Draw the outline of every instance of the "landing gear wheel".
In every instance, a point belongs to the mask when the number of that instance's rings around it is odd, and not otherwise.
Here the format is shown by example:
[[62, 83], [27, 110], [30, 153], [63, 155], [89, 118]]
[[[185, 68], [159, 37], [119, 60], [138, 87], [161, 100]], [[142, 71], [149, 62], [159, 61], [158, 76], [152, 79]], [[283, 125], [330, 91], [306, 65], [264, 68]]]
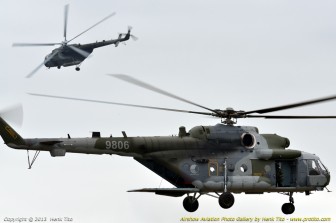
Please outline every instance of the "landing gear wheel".
[[183, 207], [184, 207], [186, 211], [190, 212], [194, 212], [198, 209], [199, 205], [198, 200], [192, 196], [187, 196], [183, 201]]
[[218, 200], [219, 204], [222, 208], [227, 209], [233, 206], [234, 202], [234, 196], [229, 192], [225, 192], [220, 195]]
[[283, 213], [286, 214], [291, 214], [295, 211], [295, 207], [294, 204], [290, 203], [285, 203], [281, 206], [283, 207], [281, 208]]
[[75, 68], [76, 71], [80, 71], [80, 68], [78, 67]]
[[60, 67], [62, 66], [57, 66], [58, 69], [62, 68]]

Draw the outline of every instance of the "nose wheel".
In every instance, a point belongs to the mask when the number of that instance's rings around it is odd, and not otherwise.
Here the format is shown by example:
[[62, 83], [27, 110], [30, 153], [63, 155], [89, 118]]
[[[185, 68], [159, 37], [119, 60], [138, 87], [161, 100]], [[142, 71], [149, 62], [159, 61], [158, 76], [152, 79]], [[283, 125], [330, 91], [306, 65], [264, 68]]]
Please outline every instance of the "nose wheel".
[[79, 64], [77, 64], [75, 69], [76, 71], [80, 71], [80, 69], [81, 63]]
[[290, 214], [292, 214], [295, 210], [295, 206], [291, 203], [285, 203], [281, 206], [283, 207], [281, 208], [283, 213], [287, 215]]
[[294, 213], [295, 209], [293, 196], [293, 192], [290, 192], [289, 195], [289, 203], [285, 203], [283, 204], [281, 209], [283, 213], [287, 215], [290, 214]]

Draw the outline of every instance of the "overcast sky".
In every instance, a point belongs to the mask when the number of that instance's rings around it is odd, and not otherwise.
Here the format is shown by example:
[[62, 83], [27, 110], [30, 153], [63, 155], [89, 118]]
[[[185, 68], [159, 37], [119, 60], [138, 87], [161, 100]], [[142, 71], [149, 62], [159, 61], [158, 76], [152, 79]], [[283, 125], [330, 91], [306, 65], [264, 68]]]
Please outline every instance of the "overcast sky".
[[[101, 131], [102, 136], [121, 136], [121, 131], [126, 131], [128, 136], [177, 135], [179, 126], [186, 126], [187, 130], [196, 125], [214, 125], [221, 120], [197, 115], [50, 99], [29, 96], [27, 92], [39, 93], [190, 110], [203, 111], [196, 107], [142, 89], [106, 75], [122, 73], [130, 75], [197, 103], [214, 109], [232, 107], [238, 110], [253, 110], [327, 96], [335, 94], [336, 78], [336, 1], [283, 1], [163, 0], [73, 1], [35, 1], [0, 0], [0, 10], [1, 40], [0, 109], [21, 102], [24, 110], [24, 119], [22, 127], [12, 126], [25, 138], [64, 137], [69, 133], [74, 137], [89, 137], [92, 131]], [[184, 210], [182, 204], [183, 198], [173, 198], [144, 193], [126, 193], [130, 189], [172, 186], [131, 158], [75, 154], [68, 154], [64, 157], [52, 158], [49, 153], [41, 153], [32, 170], [27, 169], [26, 151], [13, 150], [2, 144], [0, 148], [0, 222], [6, 217], [71, 217], [77, 222], [179, 222], [181, 217], [190, 216], [199, 217], [246, 216], [253, 217], [282, 216], [281, 205], [288, 201], [288, 197], [279, 194], [251, 195], [235, 195], [236, 203], [230, 210], [221, 210], [216, 199], [206, 196], [201, 197], [198, 211], [191, 214]], [[70, 2], [68, 23], [68, 40], [112, 12], [117, 12], [115, 16], [72, 42], [85, 43], [114, 38], [126, 31], [129, 24], [133, 27], [132, 33], [140, 38], [137, 42], [129, 41], [116, 47], [110, 46], [94, 50], [92, 57], [83, 62], [80, 73], [73, 67], [48, 69], [44, 67], [29, 80], [24, 77], [40, 64], [53, 47], [39, 47], [11, 48], [12, 42], [61, 42], [63, 38], [63, 8]], [[335, 134], [336, 120], [239, 120], [239, 125], [258, 126], [260, 133], [276, 133], [291, 139], [291, 149], [297, 149], [318, 155], [331, 172], [330, 190], [335, 192]], [[331, 217], [335, 220], [335, 194], [324, 191], [307, 196], [300, 194], [294, 194], [296, 210], [293, 216], [304, 217]], [[328, 102], [273, 114], [312, 115], [336, 115], [336, 102]]]

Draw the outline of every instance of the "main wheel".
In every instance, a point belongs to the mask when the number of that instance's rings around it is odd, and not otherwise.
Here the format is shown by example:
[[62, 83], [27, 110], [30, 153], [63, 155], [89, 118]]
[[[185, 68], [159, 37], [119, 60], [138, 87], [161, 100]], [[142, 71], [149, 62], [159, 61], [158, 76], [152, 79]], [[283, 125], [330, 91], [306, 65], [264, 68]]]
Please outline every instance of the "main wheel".
[[219, 204], [222, 208], [227, 209], [233, 206], [234, 202], [234, 196], [229, 192], [225, 192], [221, 194], [218, 200]]
[[281, 206], [283, 207], [281, 208], [283, 213], [286, 214], [292, 214], [295, 210], [295, 206], [291, 203], [285, 203]]
[[183, 201], [183, 207], [184, 207], [186, 211], [190, 212], [194, 212], [198, 209], [199, 205], [198, 200], [196, 199], [192, 196], [187, 196]]
[[76, 67], [75, 70], [78, 71], [81, 69], [78, 67]]

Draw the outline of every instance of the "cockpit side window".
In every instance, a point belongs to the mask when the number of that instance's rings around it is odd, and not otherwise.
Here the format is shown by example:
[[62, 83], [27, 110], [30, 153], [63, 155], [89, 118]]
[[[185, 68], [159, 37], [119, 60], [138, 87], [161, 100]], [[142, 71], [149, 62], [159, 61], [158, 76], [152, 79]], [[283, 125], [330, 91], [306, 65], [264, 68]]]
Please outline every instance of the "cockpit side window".
[[309, 175], [319, 175], [321, 174], [319, 166], [317, 162], [315, 161], [317, 160], [307, 160], [307, 164], [308, 170]]

